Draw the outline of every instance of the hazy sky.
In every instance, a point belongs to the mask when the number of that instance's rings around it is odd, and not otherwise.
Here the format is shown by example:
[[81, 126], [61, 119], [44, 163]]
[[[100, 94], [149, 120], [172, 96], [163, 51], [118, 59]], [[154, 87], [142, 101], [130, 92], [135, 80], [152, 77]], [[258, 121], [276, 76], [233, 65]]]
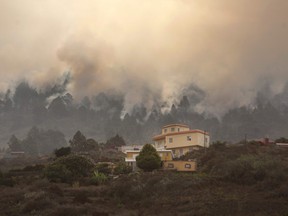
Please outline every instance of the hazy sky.
[[128, 111], [133, 103], [144, 102], [149, 108], [155, 99], [169, 99], [171, 103], [184, 87], [194, 82], [207, 93], [205, 100], [197, 108], [220, 114], [228, 108], [251, 103], [257, 91], [269, 82], [275, 94], [281, 90], [288, 79], [288, 0], [134, 0], [0, 0], [0, 90], [4, 90], [14, 85], [19, 80], [24, 78], [39, 88], [49, 82], [54, 81], [66, 71], [71, 71], [73, 79], [68, 89], [79, 99], [84, 95], [92, 95], [108, 89], [115, 89], [126, 93], [126, 107]]

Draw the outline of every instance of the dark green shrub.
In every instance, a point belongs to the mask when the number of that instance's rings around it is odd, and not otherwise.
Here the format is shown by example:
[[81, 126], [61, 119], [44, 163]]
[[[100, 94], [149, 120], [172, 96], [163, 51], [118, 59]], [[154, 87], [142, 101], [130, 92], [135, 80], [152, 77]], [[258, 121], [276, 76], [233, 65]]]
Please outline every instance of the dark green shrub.
[[226, 147], [226, 142], [217, 141], [212, 143], [210, 148], [217, 150], [224, 150]]
[[60, 157], [66, 156], [70, 154], [71, 154], [71, 147], [61, 147], [63, 148], [56, 149], [54, 152], [54, 153], [57, 158]]
[[64, 165], [71, 173], [72, 173], [73, 177], [80, 177], [89, 176], [94, 168], [94, 166], [92, 162], [88, 159], [84, 157], [75, 155], [68, 155], [70, 156], [61, 157], [54, 162], [57, 163]]
[[93, 176], [91, 178], [90, 183], [94, 185], [100, 185], [105, 183], [106, 181], [107, 183], [108, 177], [103, 173], [99, 173], [98, 171], [94, 171]]
[[107, 148], [114, 148], [119, 147], [127, 145], [126, 144], [123, 138], [117, 134], [113, 137], [112, 137], [108, 140], [107, 141], [104, 147]]
[[112, 173], [112, 169], [108, 163], [99, 163], [95, 166], [95, 170], [96, 170], [100, 173], [102, 173], [106, 175], [108, 175]]
[[149, 172], [160, 168], [161, 166], [161, 159], [156, 150], [151, 144], [146, 144], [142, 149], [140, 152], [139, 156], [136, 157], [136, 162], [138, 167], [146, 172], [147, 171]]
[[67, 169], [65, 165], [57, 163], [53, 163], [53, 164], [48, 165], [44, 172], [44, 175], [49, 181], [54, 182], [71, 182], [72, 180], [72, 172]]
[[114, 174], [118, 175], [121, 174], [128, 174], [132, 172], [132, 167], [127, 165], [125, 162], [121, 162], [119, 163], [118, 163], [114, 169]]
[[237, 160], [231, 161], [227, 163], [226, 172], [224, 176], [224, 178], [232, 182], [243, 184], [251, 184], [256, 182], [256, 180], [254, 178], [254, 170], [252, 162], [253, 158], [246, 157], [242, 157], [238, 159]]
[[68, 155], [70, 156], [61, 157], [59, 158], [51, 164], [47, 166], [44, 173], [45, 177], [46, 177], [51, 181], [58, 182], [56, 181], [65, 182], [72, 182], [73, 180], [77, 180], [80, 178], [88, 176], [92, 173], [94, 166], [90, 160], [84, 157], [80, 156], [72, 155]]
[[244, 184], [251, 184], [264, 181], [269, 182], [274, 185], [279, 183], [283, 181], [287, 178], [287, 166], [284, 161], [279, 160], [278, 158], [274, 157], [259, 155], [244, 155], [234, 160], [223, 161], [217, 164], [211, 169], [210, 174], [217, 176], [222, 177], [227, 180], [235, 183]]

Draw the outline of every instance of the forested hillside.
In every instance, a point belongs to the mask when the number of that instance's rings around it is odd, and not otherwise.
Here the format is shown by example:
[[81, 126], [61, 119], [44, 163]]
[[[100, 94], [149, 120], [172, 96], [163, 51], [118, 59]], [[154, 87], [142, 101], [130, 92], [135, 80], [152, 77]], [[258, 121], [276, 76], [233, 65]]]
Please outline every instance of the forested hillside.
[[259, 138], [267, 136], [274, 138], [285, 136], [288, 128], [288, 86], [279, 94], [269, 97], [269, 87], [258, 93], [253, 104], [246, 106], [237, 107], [229, 110], [221, 116], [216, 116], [212, 113], [203, 112], [199, 111], [199, 105], [208, 94], [193, 84], [183, 92], [182, 96], [176, 100], [170, 107], [167, 102], [155, 100], [151, 109], [147, 108], [146, 104], [142, 103], [133, 105], [133, 109], [130, 111], [125, 110], [125, 95], [120, 92], [111, 91], [103, 92], [91, 97], [85, 97], [80, 100], [75, 100], [71, 94], [67, 92], [66, 87], [68, 81], [66, 78], [62, 83], [56, 84], [41, 90], [37, 89], [25, 82], [19, 83], [16, 88], [0, 94], [0, 143], [2, 147], [6, 146], [7, 142], [14, 133], [18, 138], [23, 139], [29, 130], [34, 126], [46, 130], [50, 129], [62, 132], [68, 140], [79, 129], [85, 134], [100, 142], [109, 138], [117, 134], [121, 135], [126, 140], [127, 144], [143, 144], [151, 141], [152, 136], [159, 133], [162, 126], [171, 123], [184, 123], [188, 125], [192, 128], [205, 130], [210, 133], [212, 140], [238, 141], [243, 140], [245, 136], [249, 139]]

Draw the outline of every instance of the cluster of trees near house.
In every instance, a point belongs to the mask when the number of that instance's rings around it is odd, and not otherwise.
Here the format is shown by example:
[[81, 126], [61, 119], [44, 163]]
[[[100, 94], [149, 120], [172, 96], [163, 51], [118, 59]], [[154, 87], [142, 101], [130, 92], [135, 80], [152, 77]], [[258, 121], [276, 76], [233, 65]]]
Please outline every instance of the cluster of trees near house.
[[[51, 151], [47, 152], [39, 151], [41, 148], [40, 144], [46, 144], [45, 140], [41, 141], [41, 137], [46, 137], [43, 135], [53, 135], [58, 132], [41, 130], [33, 127], [24, 140], [20, 140], [13, 135], [8, 143], [10, 151], [25, 151], [26, 155], [31, 156], [39, 156], [39, 153], [45, 153], [46, 156], [52, 156], [53, 162], [49, 163], [44, 166], [42, 165], [30, 166], [29, 171], [42, 170], [45, 177], [51, 181], [60, 182], [72, 182], [83, 178], [88, 177], [97, 182], [97, 176], [100, 178], [106, 179], [108, 175], [112, 173], [117, 174], [126, 173], [131, 171], [131, 168], [126, 165], [123, 160], [125, 155], [116, 148], [125, 145], [125, 142], [123, 138], [117, 134], [106, 141], [106, 143], [99, 143], [91, 138], [87, 138], [78, 130], [69, 142], [69, 145], [63, 146], [63, 142]], [[41, 157], [28, 157], [22, 158], [19, 159], [28, 161], [32, 159], [43, 158]], [[38, 150], [37, 152], [31, 151], [29, 147], [33, 145], [34, 148]], [[108, 164], [111, 162], [118, 164], [113, 168]], [[3, 159], [5, 163], [13, 163], [12, 158], [7, 161]], [[97, 162], [102, 162], [102, 164], [95, 166]], [[27, 145], [28, 141], [32, 144]], [[52, 137], [53, 139], [57, 139], [56, 137]]]
[[[21, 140], [14, 135], [11, 136], [7, 144], [8, 146], [8, 151], [13, 152], [23, 152], [27, 155], [34, 156], [44, 155], [48, 155], [52, 153], [56, 149], [67, 146], [67, 142], [65, 138], [64, 134], [59, 131], [53, 130], [46, 130], [40, 129], [36, 127], [32, 127], [28, 132], [25, 138]], [[73, 151], [77, 152], [82, 151], [89, 151], [91, 150], [98, 151], [102, 148], [109, 149], [114, 149], [118, 147], [126, 145], [126, 144], [123, 138], [117, 134], [109, 139], [104, 143], [99, 143], [91, 138], [87, 138], [78, 130], [70, 141], [69, 139], [69, 145]]]

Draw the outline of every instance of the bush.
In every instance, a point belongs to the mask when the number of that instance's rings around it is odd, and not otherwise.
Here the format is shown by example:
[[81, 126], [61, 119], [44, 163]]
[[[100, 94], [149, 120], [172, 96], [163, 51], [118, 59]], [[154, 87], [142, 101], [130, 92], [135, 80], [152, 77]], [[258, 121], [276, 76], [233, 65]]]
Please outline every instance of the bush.
[[57, 163], [62, 164], [72, 173], [73, 177], [80, 177], [89, 176], [91, 173], [94, 167], [93, 163], [88, 159], [84, 157], [75, 155], [68, 155], [70, 156], [61, 157], [54, 162]]
[[254, 169], [253, 171], [253, 166], [252, 162], [253, 158], [245, 157], [240, 157], [239, 159], [232, 161], [230, 161], [227, 165], [226, 169], [226, 173], [223, 177], [232, 182], [243, 184], [251, 184], [255, 183], [254, 174], [253, 175]]
[[161, 167], [161, 159], [156, 150], [151, 144], [146, 144], [142, 149], [140, 152], [139, 156], [136, 157], [136, 162], [138, 167], [146, 172], [148, 171], [148, 172], [152, 171]]
[[48, 165], [44, 172], [44, 175], [49, 181], [54, 182], [71, 182], [72, 178], [72, 172], [67, 169], [65, 165], [57, 163], [53, 163], [53, 164]]
[[114, 174], [118, 175], [121, 174], [128, 174], [132, 172], [132, 167], [127, 165], [125, 162], [121, 162], [117, 164], [114, 170]]
[[226, 142], [216, 141], [217, 142], [214, 142], [211, 144], [211, 148], [217, 150], [222, 150], [223, 151], [226, 147]]
[[69, 182], [79, 179], [79, 178], [89, 176], [92, 172], [94, 166], [91, 161], [84, 157], [73, 155], [68, 155], [70, 156], [61, 157], [59, 158], [51, 164], [47, 166], [44, 173], [48, 180], [52, 181]]
[[274, 184], [279, 183], [285, 180], [287, 176], [287, 167], [284, 161], [282, 161], [274, 157], [265, 156], [259, 155], [244, 155], [235, 160], [230, 160], [217, 165], [212, 169], [210, 173], [214, 175], [223, 177], [225, 179], [235, 183], [244, 184], [251, 184], [263, 181], [272, 182]]
[[70, 154], [71, 154], [71, 147], [63, 147], [59, 149], [56, 149], [54, 152], [54, 153], [58, 159], [59, 156], [60, 157], [66, 156]]
[[98, 185], [100, 185], [104, 183], [108, 180], [108, 177], [103, 173], [99, 173], [98, 171], [94, 171], [93, 176], [91, 178], [91, 184]]
[[106, 175], [107, 175], [111, 174], [112, 170], [112, 169], [108, 163], [98, 163], [95, 168], [95, 170], [96, 170], [100, 173], [102, 173]]

